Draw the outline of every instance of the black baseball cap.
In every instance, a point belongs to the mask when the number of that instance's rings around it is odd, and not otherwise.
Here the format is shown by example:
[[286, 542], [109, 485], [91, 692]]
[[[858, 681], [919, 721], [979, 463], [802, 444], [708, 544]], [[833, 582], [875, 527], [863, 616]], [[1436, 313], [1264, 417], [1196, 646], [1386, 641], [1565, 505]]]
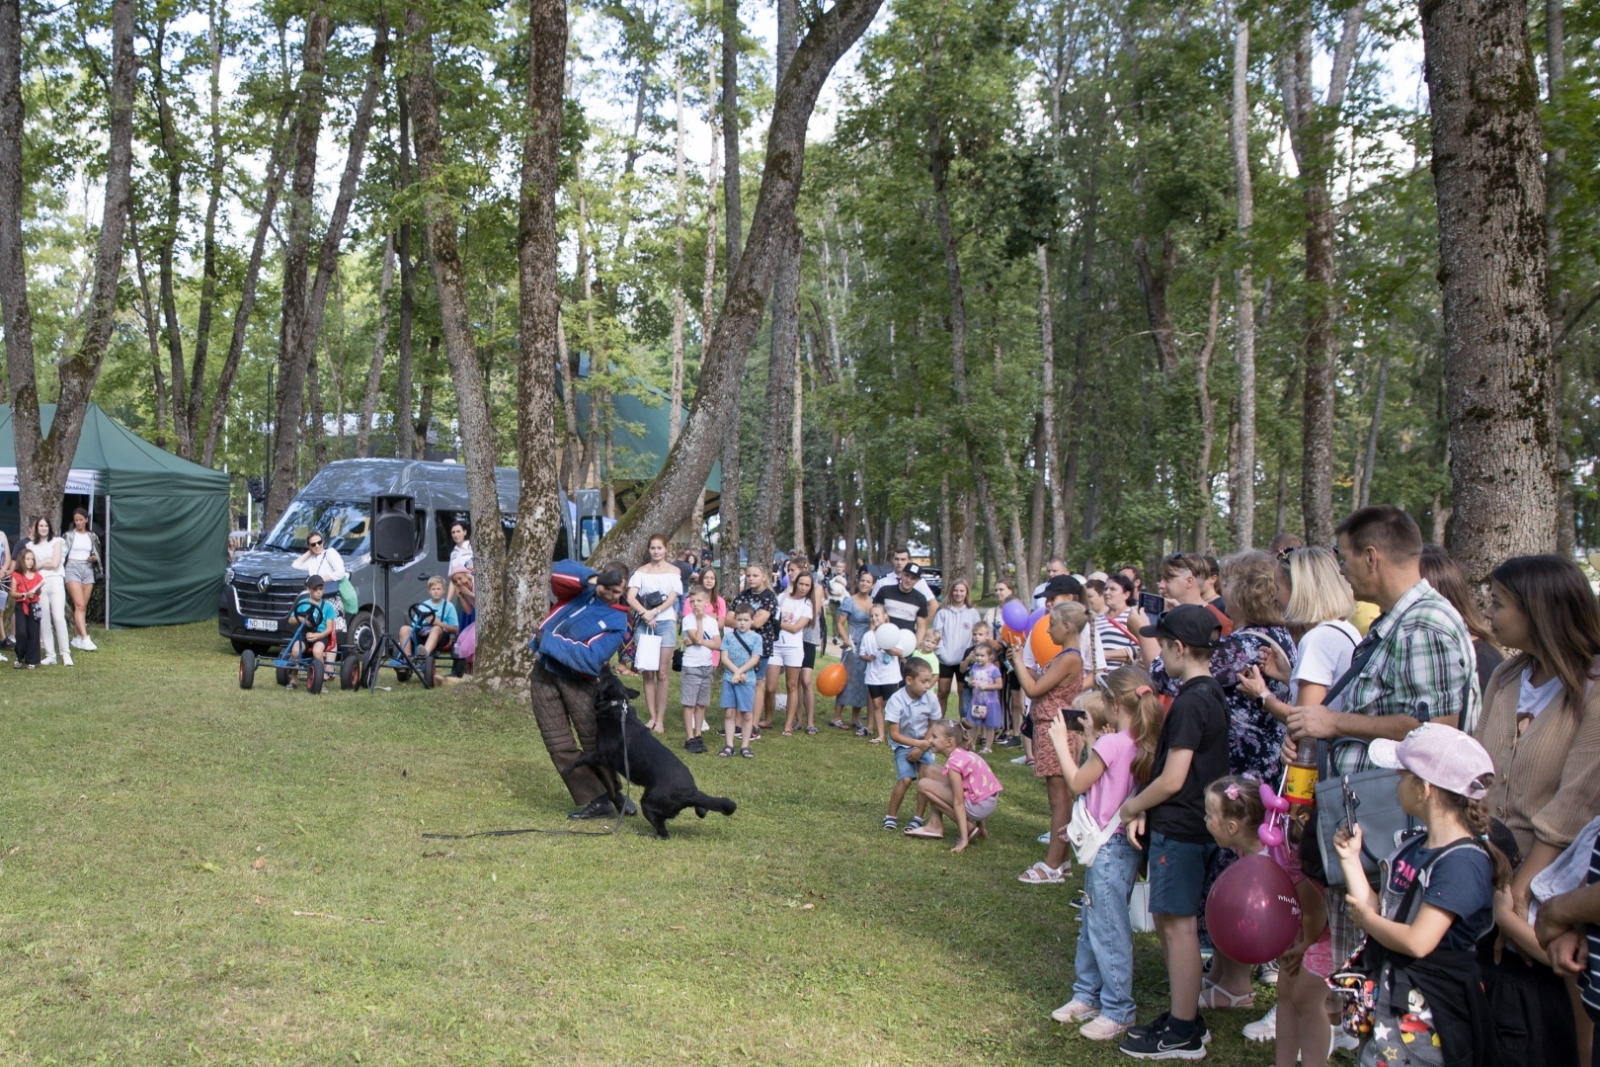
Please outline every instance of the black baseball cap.
[[922, 571], [921, 567], [914, 562], [908, 562], [901, 573], [914, 579], [919, 579], [921, 575]]
[[1041, 595], [1047, 601], [1056, 596], [1068, 595], [1078, 597], [1082, 595], [1083, 589], [1082, 584], [1075, 578], [1069, 575], [1059, 575], [1050, 579], [1045, 585]]
[[1162, 614], [1154, 624], [1141, 627], [1140, 636], [1150, 638], [1166, 637], [1180, 642], [1189, 648], [1204, 649], [1214, 648], [1218, 642], [1221, 626], [1216, 616], [1209, 608], [1199, 605], [1181, 605]]

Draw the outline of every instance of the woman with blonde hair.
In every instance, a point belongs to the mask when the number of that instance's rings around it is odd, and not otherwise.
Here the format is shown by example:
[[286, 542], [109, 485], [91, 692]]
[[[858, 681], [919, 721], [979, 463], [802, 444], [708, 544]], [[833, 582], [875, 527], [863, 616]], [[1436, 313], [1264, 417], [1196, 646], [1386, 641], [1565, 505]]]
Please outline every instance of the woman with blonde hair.
[[[1239, 687], [1253, 699], [1263, 700], [1267, 710], [1282, 722], [1293, 707], [1320, 705], [1332, 684], [1349, 668], [1355, 647], [1361, 639], [1358, 629], [1348, 621], [1355, 611], [1355, 599], [1333, 551], [1315, 546], [1290, 551], [1280, 571], [1287, 579], [1287, 596], [1280, 580], [1278, 600], [1284, 607], [1284, 621], [1293, 629], [1302, 629], [1295, 662], [1291, 662], [1285, 650], [1274, 646], [1262, 659], [1262, 668], [1250, 667], [1243, 672]], [[1289, 701], [1284, 701], [1269, 692], [1263, 676], [1290, 683]]]

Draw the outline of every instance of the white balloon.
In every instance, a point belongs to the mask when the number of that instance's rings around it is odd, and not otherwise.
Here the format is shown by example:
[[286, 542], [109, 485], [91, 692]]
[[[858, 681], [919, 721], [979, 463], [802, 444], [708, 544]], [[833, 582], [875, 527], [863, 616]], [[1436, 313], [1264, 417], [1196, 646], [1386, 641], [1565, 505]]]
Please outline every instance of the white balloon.
[[892, 623], [885, 623], [873, 632], [874, 639], [880, 650], [885, 651], [899, 647], [900, 636], [902, 631]]
[[900, 640], [896, 643], [895, 648], [906, 656], [916, 651], [918, 643], [915, 631], [908, 629], [901, 629]]

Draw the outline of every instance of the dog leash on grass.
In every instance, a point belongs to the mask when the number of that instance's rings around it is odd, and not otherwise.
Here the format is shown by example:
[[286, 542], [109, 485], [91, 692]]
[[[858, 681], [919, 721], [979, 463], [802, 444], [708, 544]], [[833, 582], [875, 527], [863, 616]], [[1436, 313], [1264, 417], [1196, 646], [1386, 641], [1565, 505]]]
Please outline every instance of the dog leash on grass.
[[[630, 779], [630, 765], [627, 752], [625, 720], [622, 732], [622, 743], [624, 762], [624, 773], [622, 793], [623, 803], [618, 810], [615, 823], [608, 829], [594, 831], [536, 828], [498, 829], [456, 834], [450, 833], [424, 833], [420, 835], [423, 839], [440, 840], [464, 840], [483, 837], [503, 837], [533, 834], [541, 834], [551, 836], [613, 836], [619, 831], [627, 812], [627, 807], [631, 800], [629, 793]], [[632, 709], [625, 699], [621, 702], [628, 711]]]

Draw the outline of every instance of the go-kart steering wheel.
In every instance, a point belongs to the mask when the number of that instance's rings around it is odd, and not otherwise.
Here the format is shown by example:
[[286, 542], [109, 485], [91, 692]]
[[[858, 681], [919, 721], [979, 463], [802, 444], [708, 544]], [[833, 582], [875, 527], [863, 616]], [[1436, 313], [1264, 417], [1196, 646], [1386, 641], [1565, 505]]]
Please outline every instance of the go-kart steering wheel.
[[413, 629], [421, 629], [431, 627], [437, 618], [437, 613], [433, 607], [424, 602], [412, 605], [408, 611], [408, 619]]

